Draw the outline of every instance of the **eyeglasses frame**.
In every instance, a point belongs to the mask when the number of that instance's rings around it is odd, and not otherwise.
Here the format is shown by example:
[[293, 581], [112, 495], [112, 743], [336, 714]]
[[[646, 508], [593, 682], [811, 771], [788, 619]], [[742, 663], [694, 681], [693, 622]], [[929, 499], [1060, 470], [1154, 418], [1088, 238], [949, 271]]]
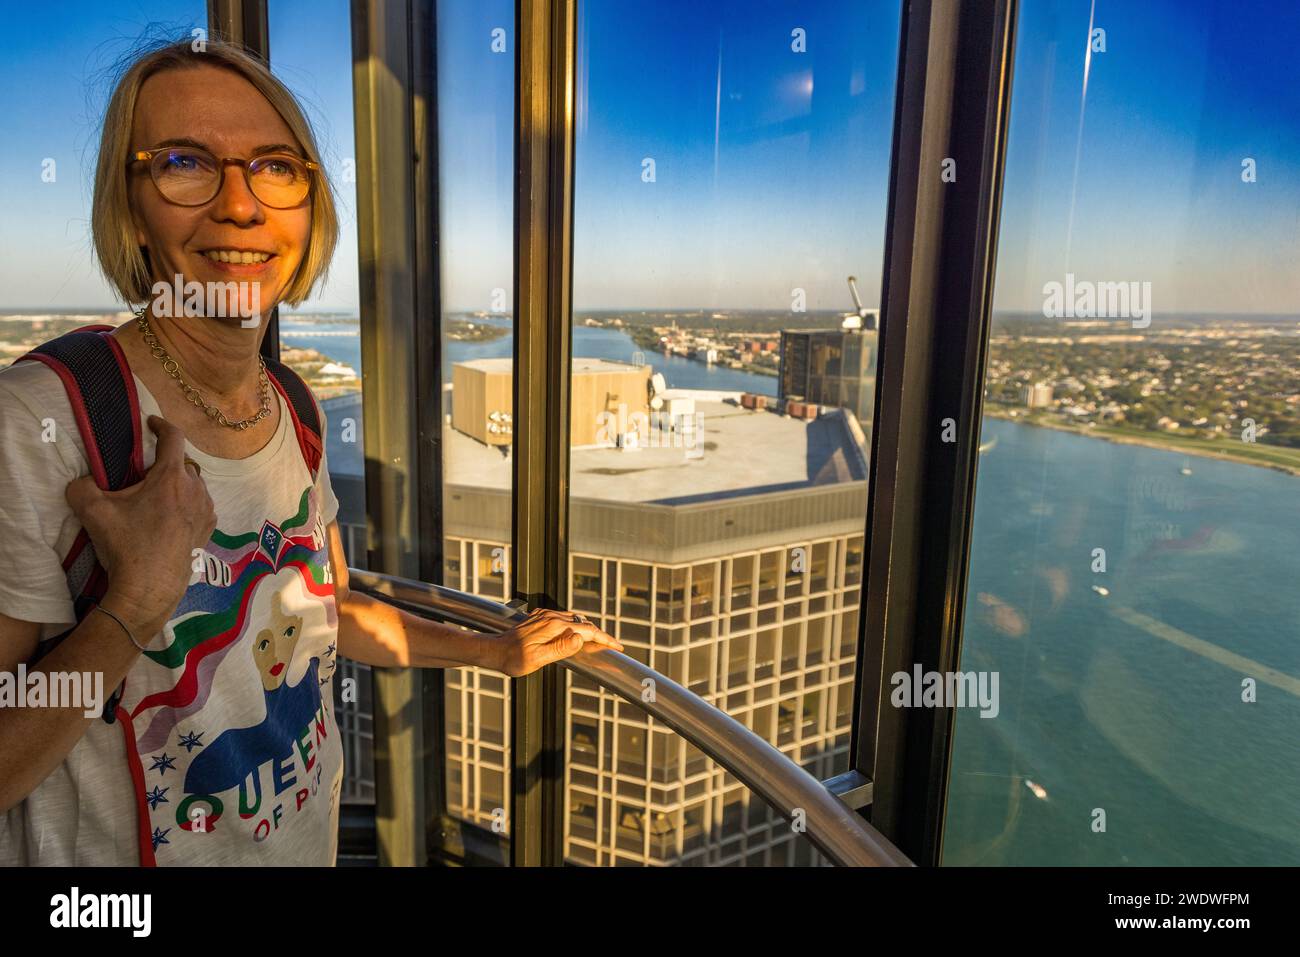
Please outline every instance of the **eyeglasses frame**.
[[217, 161], [219, 174], [215, 190], [209, 198], [199, 203], [190, 204], [177, 202], [166, 196], [159, 187], [150, 169], [150, 179], [161, 196], [169, 203], [187, 208], [195, 208], [206, 205], [218, 196], [224, 186], [225, 166], [232, 164], [239, 166], [243, 171], [246, 186], [257, 201], [268, 208], [279, 209], [290, 209], [295, 208], [310, 197], [315, 181], [314, 177], [309, 178], [308, 191], [299, 203], [288, 207], [277, 207], [265, 202], [254, 191], [251, 182], [250, 163], [267, 156], [288, 155], [303, 163], [310, 173], [318, 173], [322, 167], [318, 163], [280, 151], [258, 155], [246, 160], [235, 157], [218, 157], [208, 151], [195, 147], [171, 146], [163, 146], [151, 149], [134, 151], [127, 159], [127, 167], [136, 162], [147, 162], [151, 164], [154, 156], [169, 150], [184, 149], [208, 153]]

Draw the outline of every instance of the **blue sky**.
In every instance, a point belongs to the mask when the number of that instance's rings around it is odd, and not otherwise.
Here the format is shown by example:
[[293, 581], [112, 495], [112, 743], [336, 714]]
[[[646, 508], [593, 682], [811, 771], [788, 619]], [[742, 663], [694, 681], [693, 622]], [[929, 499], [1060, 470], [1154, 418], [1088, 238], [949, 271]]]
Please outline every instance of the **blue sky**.
[[[1293, 58], [1300, 43], [1300, 4], [1285, 0], [1097, 0], [1094, 11], [1090, 0], [1027, 0], [1021, 4], [995, 303], [1001, 308], [1039, 308], [1042, 284], [1071, 270], [1078, 278], [1151, 281], [1155, 312], [1300, 312], [1300, 83]], [[1105, 32], [1106, 51], [1085, 64], [1089, 21]], [[1242, 183], [1242, 160], [1256, 161], [1257, 182]]]
[[[738, 307], [789, 308], [792, 287], [806, 289], [809, 309], [851, 307], [846, 277], [856, 273], [864, 299], [878, 299], [898, 26], [898, 3], [662, 2], [639, 4], [592, 1], [581, 4], [575, 171], [574, 296], [576, 308]], [[448, 302], [464, 308], [490, 309], [493, 288], [511, 289], [513, 45], [502, 55], [491, 48], [494, 28], [510, 30], [513, 2], [492, 2], [444, 4], [440, 14], [439, 60], [444, 286]], [[793, 29], [806, 32], [806, 53], [791, 50]], [[655, 182], [643, 182], [643, 160], [653, 159]]]
[[[583, 0], [580, 29], [574, 259], [576, 308], [789, 307], [791, 288], [806, 289], [809, 309], [848, 307], [845, 277], [853, 272], [867, 304], [878, 301], [898, 35], [898, 0], [718, 0], [714, 2]], [[1151, 281], [1156, 311], [1300, 312], [1300, 90], [1292, 60], [1300, 42], [1300, 5], [1286, 0], [1042, 0], [1026, 0], [1021, 7], [996, 299], [999, 309], [1039, 308], [1043, 283], [1072, 271], [1080, 278]], [[177, 35], [204, 24], [203, 3], [130, 0], [110, 4], [71, 0], [60, 4], [25, 4], [10, 12], [0, 72], [9, 99], [0, 122], [0, 239], [5, 249], [0, 308], [117, 306], [95, 271], [88, 238], [89, 184], [105, 90], [94, 77], [151, 24]], [[510, 290], [514, 0], [444, 0], [439, 9], [439, 60], [444, 304], [453, 309], [490, 308], [493, 289]], [[342, 203], [343, 242], [318, 308], [356, 309], [355, 186], [340, 175], [354, 153], [347, 0], [270, 0], [272, 66], [305, 102]], [[1086, 57], [1089, 23], [1106, 31], [1106, 52]], [[1240, 182], [1244, 157], [1257, 163], [1257, 183]], [[57, 182], [41, 183], [41, 162], [57, 160]], [[790, 49], [795, 28], [805, 31], [806, 53]], [[654, 160], [655, 182], [641, 179], [646, 158]], [[491, 49], [497, 28], [504, 32], [505, 53]]]

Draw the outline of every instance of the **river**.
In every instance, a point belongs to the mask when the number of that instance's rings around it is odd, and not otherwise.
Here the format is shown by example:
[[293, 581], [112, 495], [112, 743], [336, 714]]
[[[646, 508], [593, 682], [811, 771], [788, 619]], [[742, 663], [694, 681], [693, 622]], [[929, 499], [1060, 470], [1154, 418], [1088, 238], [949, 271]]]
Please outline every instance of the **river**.
[[[725, 391], [747, 391], [776, 396], [776, 378], [715, 366], [680, 357], [640, 350], [627, 334], [617, 328], [577, 326], [573, 329], [573, 353], [576, 357], [597, 358], [632, 363], [638, 352], [655, 371], [663, 373], [668, 387]], [[360, 340], [357, 326], [320, 324], [286, 315], [281, 322], [281, 342], [294, 347], [314, 349], [360, 372]], [[451, 364], [474, 359], [511, 357], [514, 341], [507, 335], [496, 339], [480, 342], [448, 340], [444, 361], [444, 381], [451, 382]], [[507, 320], [474, 318], [474, 323], [509, 328]]]
[[[998, 672], [998, 717], [961, 709], [957, 718], [944, 853], [945, 864], [1300, 864], [1300, 485], [1295, 477], [1269, 470], [986, 418], [983, 441], [993, 445], [980, 460], [961, 668]], [[644, 359], [674, 387], [775, 393], [775, 379], [646, 352]], [[359, 340], [354, 330], [333, 337], [297, 336], [323, 327], [289, 318], [281, 330], [285, 343], [317, 349], [360, 370]], [[631, 362], [638, 349], [620, 329], [575, 327], [574, 355]], [[444, 361], [447, 382], [452, 362], [512, 354], [507, 336], [486, 343], [451, 342]], [[1254, 701], [1244, 701], [1243, 679], [1254, 680]]]

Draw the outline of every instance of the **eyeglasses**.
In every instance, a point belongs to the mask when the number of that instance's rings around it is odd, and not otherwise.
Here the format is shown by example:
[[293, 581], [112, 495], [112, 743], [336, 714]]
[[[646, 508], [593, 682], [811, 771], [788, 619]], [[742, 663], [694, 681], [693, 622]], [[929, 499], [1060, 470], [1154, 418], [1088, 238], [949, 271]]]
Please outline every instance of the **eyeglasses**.
[[188, 147], [164, 147], [156, 149], [136, 151], [128, 159], [128, 165], [137, 161], [148, 162], [152, 179], [160, 193], [169, 202], [183, 206], [201, 206], [215, 198], [222, 187], [225, 165], [232, 164], [242, 167], [248, 188], [260, 202], [271, 208], [283, 209], [298, 206], [309, 195], [313, 181], [312, 172], [321, 169], [318, 164], [287, 153], [262, 154], [246, 161], [235, 158], [219, 159], [204, 149]]

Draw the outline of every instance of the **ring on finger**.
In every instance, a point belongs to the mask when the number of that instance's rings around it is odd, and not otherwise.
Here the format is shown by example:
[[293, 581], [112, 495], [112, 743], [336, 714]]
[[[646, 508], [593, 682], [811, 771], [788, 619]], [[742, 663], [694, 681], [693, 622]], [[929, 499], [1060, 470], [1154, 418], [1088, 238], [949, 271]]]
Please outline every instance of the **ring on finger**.
[[197, 462], [189, 456], [184, 456], [184, 462], [185, 466], [193, 466], [196, 477], [201, 476], [201, 468]]

